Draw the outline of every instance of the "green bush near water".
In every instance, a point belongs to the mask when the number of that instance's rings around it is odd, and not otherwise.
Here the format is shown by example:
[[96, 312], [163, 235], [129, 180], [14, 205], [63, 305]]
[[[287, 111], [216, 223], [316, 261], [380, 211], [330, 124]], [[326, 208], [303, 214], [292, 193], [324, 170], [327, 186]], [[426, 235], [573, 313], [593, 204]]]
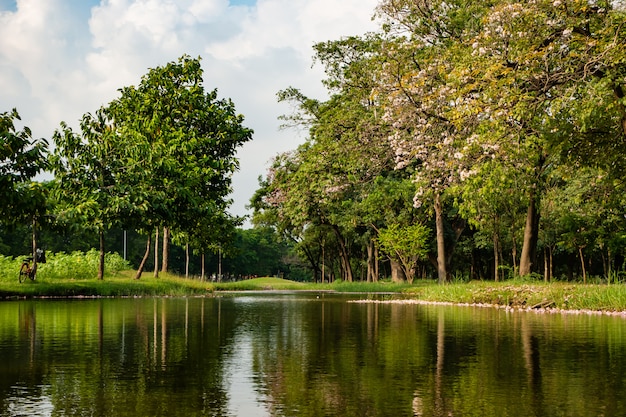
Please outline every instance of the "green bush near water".
[[[41, 281], [64, 279], [85, 280], [96, 278], [97, 274], [99, 262], [99, 252], [93, 249], [85, 253], [83, 252], [73, 252], [68, 254], [63, 252], [57, 253], [46, 253], [46, 263], [39, 263], [37, 267], [37, 273], [36, 280]], [[4, 282], [17, 281], [21, 265], [26, 256], [14, 258], [0, 255], [0, 282]], [[105, 256], [105, 273], [109, 276], [114, 276], [118, 274], [122, 271], [130, 270], [130, 265], [120, 256], [116, 253], [107, 253]]]

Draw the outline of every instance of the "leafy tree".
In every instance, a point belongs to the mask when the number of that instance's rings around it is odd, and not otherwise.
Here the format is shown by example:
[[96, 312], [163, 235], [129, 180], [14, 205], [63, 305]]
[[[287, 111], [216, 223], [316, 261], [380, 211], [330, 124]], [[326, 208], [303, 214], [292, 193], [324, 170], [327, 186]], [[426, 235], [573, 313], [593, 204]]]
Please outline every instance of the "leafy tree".
[[[381, 43], [377, 36], [367, 36], [363, 38], [352, 37], [315, 45], [316, 57], [325, 67], [328, 77], [324, 82], [333, 95], [325, 103], [306, 97], [296, 89], [290, 88], [279, 93], [279, 99], [294, 102], [297, 112], [284, 118], [288, 122], [309, 127], [310, 140], [297, 149], [295, 153], [278, 156], [265, 184], [266, 188], [264, 210], [271, 206], [280, 211], [279, 219], [293, 231], [300, 230], [299, 236], [310, 226], [326, 229], [334, 235], [332, 240], [337, 243], [338, 257], [341, 261], [341, 278], [353, 281], [353, 243], [365, 236], [362, 244], [373, 247], [373, 224], [369, 221], [363, 222], [359, 215], [359, 207], [371, 189], [371, 185], [377, 176], [393, 169], [393, 154], [387, 145], [385, 125], [380, 118], [379, 106], [371, 94], [375, 85], [375, 73], [372, 69]], [[368, 279], [372, 278], [373, 251], [369, 251], [368, 268]], [[331, 239], [322, 239], [317, 242], [323, 244]], [[320, 256], [307, 256], [311, 261]], [[257, 207], [261, 208], [260, 200], [256, 199]]]
[[17, 109], [11, 111], [0, 113], [0, 212], [1, 222], [10, 227], [23, 224], [32, 224], [31, 237], [32, 256], [34, 261], [33, 270], [37, 269], [37, 260], [36, 251], [38, 247], [37, 236], [37, 231], [47, 211], [47, 187], [42, 184], [32, 181], [37, 174], [47, 168], [47, 141], [43, 139], [36, 140], [32, 139], [32, 133], [28, 127], [17, 130], [14, 123], [20, 119]]
[[380, 230], [377, 241], [381, 248], [393, 258], [398, 260], [402, 266], [403, 272], [409, 283], [412, 283], [415, 277], [415, 269], [418, 259], [423, 258], [427, 255], [429, 249], [427, 242], [429, 236], [429, 232], [428, 228], [420, 224], [415, 224], [410, 226], [400, 227], [394, 224], [392, 224], [385, 229]]
[[[226, 210], [231, 202], [227, 197], [231, 190], [231, 174], [239, 167], [235, 155], [237, 148], [252, 137], [252, 130], [243, 126], [243, 116], [237, 113], [231, 100], [217, 98], [217, 89], [207, 93], [204, 89], [200, 61], [183, 55], [179, 60], [150, 70], [142, 79], [138, 87], [129, 86], [121, 89], [121, 97], [113, 101], [110, 106], [118, 135], [126, 140], [128, 159], [135, 162], [127, 168], [129, 181], [126, 185], [136, 201], [135, 205], [143, 207], [145, 214], [135, 220], [135, 227], [147, 231], [164, 226], [195, 236], [197, 228], [212, 226], [191, 220], [208, 218], [217, 220], [214, 231], [210, 236], [217, 240], [222, 222], [237, 224], [240, 220], [227, 215]], [[207, 239], [193, 239], [198, 243]]]
[[47, 168], [47, 141], [43, 139], [33, 140], [31, 131], [27, 126], [18, 131], [15, 126], [15, 122], [21, 119], [16, 109], [9, 112], [0, 113], [0, 189], [2, 193], [0, 204], [0, 215], [4, 222], [15, 223], [32, 221], [33, 217], [41, 215], [45, 209], [44, 199], [39, 187], [35, 184], [31, 184], [32, 179], [43, 170]]
[[[540, 217], [540, 203], [547, 171], [553, 167], [558, 155], [583, 155], [575, 149], [621, 149], [623, 130], [623, 66], [619, 46], [624, 35], [624, 13], [615, 9], [612, 2], [559, 1], [513, 2], [468, 2], [460, 0], [425, 2], [383, 1], [377, 10], [386, 20], [390, 39], [387, 49], [387, 64], [382, 73], [381, 94], [387, 97], [387, 116], [394, 124], [393, 145], [405, 164], [418, 164], [419, 202], [431, 194], [437, 223], [439, 255], [444, 249], [441, 216], [442, 198], [449, 186], [480, 171], [477, 167], [485, 156], [498, 157], [520, 174], [520, 189], [527, 201], [526, 223], [520, 265], [520, 275], [529, 274], [535, 261]], [[440, 256], [440, 279], [444, 272]], [[597, 111], [596, 100], [604, 111]], [[617, 159], [608, 158], [614, 166]]]
[[529, 202], [520, 267], [520, 275], [530, 274], [534, 263], [540, 217], [540, 204], [547, 172], [553, 166], [558, 155], [574, 155], [573, 149], [582, 148], [592, 137], [596, 151], [604, 152], [616, 147], [614, 139], [625, 136], [620, 123], [625, 114], [621, 102], [623, 80], [618, 76], [625, 70], [619, 46], [624, 40], [624, 12], [613, 9], [613, 2], [549, 1], [538, 1], [531, 4], [500, 2], [491, 7], [480, 32], [470, 43], [474, 51], [476, 70], [488, 76], [474, 77], [468, 84], [472, 89], [483, 92], [479, 96], [481, 111], [492, 116], [489, 121], [501, 135], [499, 144], [506, 148], [506, 157], [517, 162], [520, 170], [525, 171], [527, 180], [524, 188]]
[[61, 128], [54, 133], [55, 149], [51, 161], [56, 180], [59, 205], [58, 221], [69, 222], [88, 229], [95, 229], [99, 237], [100, 262], [98, 272], [98, 279], [103, 279], [105, 263], [105, 245], [104, 234], [107, 229], [120, 224], [128, 213], [125, 209], [128, 205], [128, 197], [124, 189], [126, 182], [121, 174], [125, 168], [125, 161], [122, 154], [124, 145], [115, 131], [107, 109], [101, 108], [95, 114], [85, 113], [81, 122], [81, 134], [76, 134], [66, 123], [61, 123]]
[[[438, 279], [441, 284], [448, 279], [449, 253], [456, 244], [456, 240], [446, 242], [445, 223], [445, 204], [446, 190], [471, 170], [466, 161], [472, 160], [459, 151], [472, 135], [478, 122], [478, 115], [466, 112], [471, 103], [457, 79], [463, 75], [458, 69], [466, 67], [470, 55], [464, 45], [477, 29], [485, 7], [481, 2], [455, 1], [394, 1], [382, 1], [377, 9], [380, 16], [384, 19], [387, 38], [383, 51], [385, 64], [380, 72], [380, 83], [377, 90], [385, 110], [384, 118], [393, 128], [389, 137], [391, 145], [395, 152], [398, 167], [414, 166], [418, 190], [415, 197], [415, 204], [419, 207], [425, 203], [431, 204], [434, 212], [437, 248], [437, 262]], [[455, 240], [459, 237], [465, 225], [461, 218], [453, 223]]]
[[[457, 204], [462, 216], [468, 219], [468, 223], [477, 230], [478, 235], [485, 235], [485, 240], [490, 243], [493, 250], [494, 263], [493, 268], [495, 282], [502, 278], [504, 244], [508, 239], [511, 248], [514, 274], [517, 274], [517, 232], [522, 226], [519, 219], [523, 218], [524, 201], [519, 193], [519, 179], [515, 169], [502, 163], [500, 159], [493, 159], [475, 168], [477, 172], [458, 185], [456, 190], [460, 195]], [[475, 243], [479, 246], [487, 246], [475, 235]]]

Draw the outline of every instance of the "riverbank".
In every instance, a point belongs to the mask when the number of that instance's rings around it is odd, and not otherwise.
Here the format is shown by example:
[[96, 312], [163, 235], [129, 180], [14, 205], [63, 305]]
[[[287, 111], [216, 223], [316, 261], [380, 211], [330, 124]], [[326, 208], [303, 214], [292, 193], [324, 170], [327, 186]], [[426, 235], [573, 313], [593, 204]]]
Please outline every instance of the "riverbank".
[[235, 282], [216, 283], [184, 278], [170, 274], [162, 274], [158, 279], [147, 273], [139, 280], [132, 279], [133, 271], [125, 271], [103, 280], [87, 279], [82, 280], [60, 279], [19, 283], [15, 280], [0, 279], [0, 299], [26, 298], [99, 297], [185, 296], [211, 296], [223, 291], [262, 291], [271, 290], [294, 291], [331, 291], [340, 292], [387, 293], [394, 300], [410, 302], [444, 303], [556, 312], [561, 311], [576, 311], [599, 312], [609, 314], [626, 314], [626, 284], [596, 284], [550, 283], [521, 281], [456, 283], [438, 286], [434, 281], [418, 281], [411, 285], [386, 282], [371, 283], [355, 282], [337, 282], [330, 284], [304, 283], [275, 278], [258, 278]]

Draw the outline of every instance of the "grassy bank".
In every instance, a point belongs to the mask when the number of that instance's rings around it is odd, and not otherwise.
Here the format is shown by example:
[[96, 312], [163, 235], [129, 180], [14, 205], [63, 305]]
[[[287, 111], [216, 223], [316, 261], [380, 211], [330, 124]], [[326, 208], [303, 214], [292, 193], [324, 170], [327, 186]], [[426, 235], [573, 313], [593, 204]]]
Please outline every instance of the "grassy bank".
[[151, 272], [145, 274], [138, 280], [133, 279], [134, 271], [123, 271], [107, 276], [104, 280], [88, 279], [38, 278], [34, 281], [19, 282], [15, 279], [0, 279], [0, 298], [23, 297], [83, 297], [162, 296], [186, 296], [209, 295], [217, 292], [236, 291], [323, 291], [348, 292], [381, 292], [399, 294], [414, 287], [407, 284], [344, 282], [337, 282], [330, 284], [303, 283], [277, 278], [259, 278], [234, 282], [213, 283], [194, 279], [187, 279], [171, 274], [160, 274], [159, 278], [154, 278]]
[[33, 282], [18, 283], [16, 278], [0, 277], [0, 298], [31, 297], [87, 297], [158, 296], [196, 296], [211, 295], [221, 291], [264, 291], [268, 290], [299, 291], [374, 292], [394, 293], [399, 298], [417, 299], [428, 302], [445, 302], [463, 304], [486, 304], [517, 308], [538, 309], [587, 310], [610, 312], [626, 312], [626, 286], [619, 284], [610, 285], [559, 283], [549, 283], [520, 281], [459, 283], [440, 286], [433, 281], [420, 281], [412, 285], [388, 283], [338, 282], [330, 284], [303, 283], [275, 278], [259, 278], [236, 282], [214, 283], [182, 278], [171, 274], [161, 274], [159, 278], [154, 278], [151, 273], [144, 274], [140, 280], [133, 279], [134, 271], [120, 271], [102, 280], [88, 279], [39, 278]]
[[610, 312], [626, 312], [626, 286], [619, 284], [610, 285], [596, 284], [577, 284], [556, 282], [552, 283], [516, 281], [507, 281], [499, 283], [487, 282], [473, 282], [441, 286], [435, 285], [417, 286], [409, 289], [404, 293], [413, 298], [433, 302], [444, 302], [468, 304], [487, 304], [515, 308], [538, 309], [586, 310]]

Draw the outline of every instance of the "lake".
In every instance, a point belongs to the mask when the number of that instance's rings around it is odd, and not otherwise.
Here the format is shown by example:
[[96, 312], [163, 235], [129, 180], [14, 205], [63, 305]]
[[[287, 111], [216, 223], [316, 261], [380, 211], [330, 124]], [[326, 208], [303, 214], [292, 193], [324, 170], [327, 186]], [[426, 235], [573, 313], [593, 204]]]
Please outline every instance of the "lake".
[[490, 308], [363, 302], [389, 299], [389, 295], [343, 295], [327, 293], [247, 293], [219, 295], [211, 298], [149, 298], [0, 301], [0, 416], [449, 416], [626, 416], [626, 319], [619, 317], [578, 314], [543, 314]]

